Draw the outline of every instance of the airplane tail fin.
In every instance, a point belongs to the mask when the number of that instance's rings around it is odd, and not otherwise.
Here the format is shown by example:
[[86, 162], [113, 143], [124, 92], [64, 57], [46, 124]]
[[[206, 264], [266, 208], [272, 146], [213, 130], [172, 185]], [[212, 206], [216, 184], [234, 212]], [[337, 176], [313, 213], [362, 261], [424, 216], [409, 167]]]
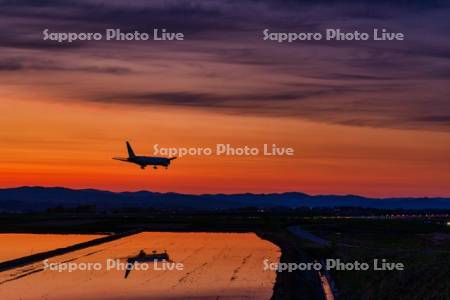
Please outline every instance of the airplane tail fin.
[[127, 261], [126, 270], [124, 277], [126, 279], [129, 275], [131, 271], [132, 271], [134, 267], [135, 259], [131, 258], [130, 257]]
[[129, 157], [134, 157], [136, 156], [131, 146], [127, 140], [126, 144], [128, 152]]

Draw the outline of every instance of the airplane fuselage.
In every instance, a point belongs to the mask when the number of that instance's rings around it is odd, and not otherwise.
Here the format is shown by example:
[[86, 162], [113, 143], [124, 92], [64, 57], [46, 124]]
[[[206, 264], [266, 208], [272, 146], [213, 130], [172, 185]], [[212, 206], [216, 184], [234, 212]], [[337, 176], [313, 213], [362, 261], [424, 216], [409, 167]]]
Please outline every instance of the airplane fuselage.
[[144, 167], [149, 165], [154, 166], [162, 166], [166, 167], [170, 165], [170, 159], [162, 157], [158, 157], [138, 156], [134, 156], [136, 157], [132, 157], [128, 158], [128, 162], [134, 163], [142, 167]]

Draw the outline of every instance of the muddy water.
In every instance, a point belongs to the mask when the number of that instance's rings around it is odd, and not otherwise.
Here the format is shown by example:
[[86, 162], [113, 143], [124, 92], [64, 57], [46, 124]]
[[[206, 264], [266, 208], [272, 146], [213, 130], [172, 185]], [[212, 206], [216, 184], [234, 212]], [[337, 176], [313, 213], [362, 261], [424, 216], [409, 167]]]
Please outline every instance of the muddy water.
[[[273, 271], [263, 271], [263, 260], [268, 259], [272, 262], [278, 261], [280, 255], [278, 247], [250, 233], [155, 233], [142, 233], [49, 259], [49, 263], [67, 263], [77, 264], [77, 268], [88, 268], [88, 270], [77, 270], [72, 272], [44, 269], [44, 262], [0, 273], [0, 294], [2, 299], [156, 299], [270, 299], [276, 275]], [[147, 263], [148, 270], [133, 270], [127, 279], [124, 279], [124, 270], [117, 266], [117, 261], [125, 267], [126, 258], [137, 254], [141, 249], [150, 254], [153, 250], [160, 252], [166, 250], [174, 264]], [[112, 266], [112, 261], [116, 261], [116, 266]]]

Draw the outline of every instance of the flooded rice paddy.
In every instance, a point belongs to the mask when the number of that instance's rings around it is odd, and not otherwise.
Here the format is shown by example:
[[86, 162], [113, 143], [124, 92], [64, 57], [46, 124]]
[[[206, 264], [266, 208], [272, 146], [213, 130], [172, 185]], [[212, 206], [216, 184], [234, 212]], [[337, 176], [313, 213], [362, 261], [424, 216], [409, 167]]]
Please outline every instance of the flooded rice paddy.
[[[4, 300], [19, 299], [135, 299], [270, 299], [276, 276], [275, 272], [262, 269], [264, 258], [274, 262], [279, 261], [280, 251], [278, 247], [252, 233], [191, 233], [145, 232], [51, 258], [45, 262], [36, 263], [2, 272], [0, 272], [0, 294]], [[124, 276], [127, 258], [135, 256], [142, 250], [149, 255], [153, 251], [160, 253], [168, 252], [170, 263], [147, 263], [147, 269], [137, 264], [125, 280]], [[42, 243], [46, 244], [50, 236], [42, 236]], [[69, 265], [78, 268], [68, 272]]]
[[25, 256], [33, 255], [34, 254], [68, 246], [84, 242], [101, 237], [103, 235], [89, 235], [67, 234], [11, 234], [0, 234], [0, 262], [11, 260]]

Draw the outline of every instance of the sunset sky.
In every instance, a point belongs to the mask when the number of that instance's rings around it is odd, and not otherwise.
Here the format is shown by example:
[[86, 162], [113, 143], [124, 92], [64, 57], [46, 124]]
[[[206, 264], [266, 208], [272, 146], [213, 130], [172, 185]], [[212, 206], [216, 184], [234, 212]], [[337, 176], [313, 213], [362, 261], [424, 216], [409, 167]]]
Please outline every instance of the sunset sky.
[[[7, 1], [0, 1], [0, 187], [32, 185], [96, 188], [116, 191], [143, 190], [195, 193], [275, 192], [298, 191], [314, 194], [356, 194], [372, 196], [450, 196], [450, 44], [448, 39], [450, 6], [438, 1], [404, 5], [384, 0], [376, 4], [349, 1], [339, 6], [332, 1], [298, 3], [293, 1], [138, 1], [128, 4], [117, 1], [84, 0], [74, 1]], [[294, 148], [296, 154], [291, 157], [239, 157], [233, 156], [183, 157], [174, 161], [168, 170], [141, 169], [137, 166], [112, 160], [114, 156], [126, 156], [126, 140], [131, 142], [137, 154], [151, 155], [154, 143], [169, 147], [215, 147], [216, 143], [260, 147], [265, 143]], [[288, 44], [262, 40], [265, 27], [277, 32], [322, 32], [328, 27], [371, 32], [376, 27], [406, 34], [406, 41], [305, 41]], [[119, 28], [123, 31], [151, 32], [155, 27], [184, 33], [185, 41], [91, 41], [68, 43], [42, 40], [42, 31], [47, 28], [55, 32], [103, 32], [107, 28]]]

